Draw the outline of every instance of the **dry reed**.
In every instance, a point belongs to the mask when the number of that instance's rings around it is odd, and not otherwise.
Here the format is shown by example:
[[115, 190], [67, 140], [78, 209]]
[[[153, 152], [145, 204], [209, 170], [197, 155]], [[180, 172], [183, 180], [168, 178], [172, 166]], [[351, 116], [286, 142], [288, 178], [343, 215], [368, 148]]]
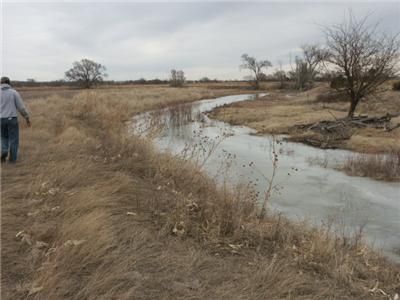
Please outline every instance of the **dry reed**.
[[344, 170], [347, 174], [355, 176], [359, 176], [368, 177], [380, 180], [391, 181], [400, 181], [400, 149], [389, 151], [385, 154], [354, 154], [348, 157], [344, 163], [340, 168]]

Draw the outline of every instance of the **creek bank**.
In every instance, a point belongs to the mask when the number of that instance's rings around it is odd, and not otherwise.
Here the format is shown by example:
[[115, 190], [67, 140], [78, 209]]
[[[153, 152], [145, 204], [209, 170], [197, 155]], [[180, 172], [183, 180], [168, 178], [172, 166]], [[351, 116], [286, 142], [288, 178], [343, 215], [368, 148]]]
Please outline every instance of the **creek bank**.
[[391, 122], [392, 118], [400, 117], [400, 113], [395, 114], [387, 114], [383, 116], [374, 117], [370, 117], [367, 115], [361, 115], [350, 118], [349, 117], [332, 120], [325, 120], [314, 123], [295, 125], [288, 130], [294, 134], [288, 139], [295, 142], [300, 142], [323, 149], [332, 149], [345, 148], [345, 141], [350, 139], [355, 132], [356, 129], [363, 128], [370, 128], [377, 129], [388, 132], [395, 130], [400, 127], [400, 123]]
[[[351, 119], [347, 119], [346, 105], [341, 102], [326, 103], [317, 101], [318, 95], [324, 90], [320, 87], [305, 93], [288, 93], [284, 91], [271, 91], [265, 96], [254, 101], [243, 101], [225, 105], [218, 107], [207, 113], [209, 118], [237, 126], [243, 125], [253, 129], [251, 134], [259, 136], [267, 135], [285, 135], [284, 139], [289, 142], [301, 143], [320, 149], [335, 149], [348, 150], [348, 160], [352, 161], [350, 169], [345, 166], [339, 166], [339, 169], [346, 169], [347, 175], [362, 176], [380, 180], [397, 181], [400, 176], [400, 164], [396, 163], [400, 152], [400, 114], [388, 114], [387, 111], [396, 112], [400, 111], [399, 107], [392, 103], [395, 96], [392, 91], [385, 92], [380, 100], [370, 99], [368, 103], [360, 103], [360, 115]], [[373, 156], [374, 164], [378, 169], [385, 169], [384, 163], [395, 162], [396, 172], [391, 172], [375, 176], [373, 172], [359, 171], [366, 168], [366, 163]], [[355, 168], [355, 163], [364, 165]], [[380, 158], [392, 156], [389, 160]], [[357, 159], [361, 156], [366, 156], [362, 159]], [[375, 163], [379, 161], [379, 166]]]
[[[399, 190], [397, 183], [384, 182], [358, 177], [350, 177], [334, 168], [344, 162], [352, 152], [343, 150], [326, 150], [308, 146], [301, 143], [281, 142], [283, 136], [265, 136], [255, 135], [255, 130], [245, 126], [232, 126], [225, 122], [208, 118], [207, 114], [214, 109], [234, 102], [243, 105], [246, 100], [250, 106], [262, 100], [253, 95], [239, 95], [199, 101], [188, 105], [172, 107], [155, 113], [154, 117], [164, 125], [158, 135], [153, 139], [158, 148], [178, 156], [184, 153], [193, 153], [192, 149], [198, 149], [194, 152], [203, 156], [193, 158], [195, 163], [206, 158], [202, 168], [212, 179], [221, 174], [223, 157], [234, 157], [234, 161], [229, 161], [229, 183], [259, 183], [254, 187], [261, 196], [266, 190], [265, 180], [271, 176], [271, 145], [276, 142], [276, 151], [279, 155], [279, 164], [276, 180], [279, 184], [279, 189], [270, 200], [271, 209], [278, 211], [295, 220], [307, 218], [318, 226], [322, 220], [334, 220], [346, 227], [346, 232], [354, 232], [363, 227], [368, 240], [377, 247], [383, 249], [388, 256], [400, 259], [391, 251], [400, 245], [396, 235], [400, 229], [398, 221], [399, 208], [397, 199]], [[154, 123], [148, 115], [143, 115], [141, 129], [147, 122], [150, 126]], [[213, 150], [209, 156], [208, 148]], [[225, 178], [220, 178], [221, 183]]]
[[[15, 166], [7, 165], [2, 170], [2, 210], [1, 215], [2, 299], [188, 299], [288, 299], [384, 299], [400, 294], [398, 281], [399, 265], [377, 255], [362, 244], [343, 239], [333, 239], [328, 232], [287, 221], [283, 217], [267, 219], [263, 223], [251, 217], [252, 211], [246, 210], [241, 201], [233, 202], [236, 198], [224, 197], [223, 191], [217, 191], [203, 175], [194, 181], [191, 167], [156, 151], [147, 140], [126, 138], [126, 120], [136, 113], [165, 106], [166, 102], [171, 103], [200, 96], [197, 90], [148, 87], [111, 92], [104, 90], [79, 96], [73, 101], [60, 97], [32, 101], [29, 107], [37, 119], [36, 125], [28, 129], [22, 127], [21, 161]], [[243, 195], [235, 193], [239, 200]]]

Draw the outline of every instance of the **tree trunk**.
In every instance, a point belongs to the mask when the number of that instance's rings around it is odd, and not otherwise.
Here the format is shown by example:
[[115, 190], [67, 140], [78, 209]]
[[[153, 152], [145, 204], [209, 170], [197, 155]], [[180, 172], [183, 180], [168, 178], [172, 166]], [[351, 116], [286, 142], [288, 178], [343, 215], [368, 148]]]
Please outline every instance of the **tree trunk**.
[[354, 113], [357, 105], [359, 101], [358, 99], [351, 99], [351, 102], [350, 107], [348, 113], [348, 117], [351, 118], [354, 116]]
[[90, 89], [92, 84], [91, 83], [88, 79], [87, 82], [86, 80], [84, 85], [86, 89]]

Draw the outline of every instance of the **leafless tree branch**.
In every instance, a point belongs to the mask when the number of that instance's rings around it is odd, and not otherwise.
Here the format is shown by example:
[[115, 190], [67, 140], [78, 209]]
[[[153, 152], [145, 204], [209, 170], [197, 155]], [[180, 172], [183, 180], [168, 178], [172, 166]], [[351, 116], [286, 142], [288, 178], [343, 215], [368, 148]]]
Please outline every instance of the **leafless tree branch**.
[[326, 38], [326, 44], [329, 54], [325, 60], [331, 65], [335, 67], [337, 72], [345, 78], [344, 83], [344, 88], [351, 100], [348, 116], [352, 117], [359, 102], [368, 95], [374, 93], [387, 80], [396, 75], [399, 65], [399, 54], [400, 46], [399, 35], [390, 35], [378, 32], [378, 23], [372, 26], [368, 25], [368, 15], [362, 19], [357, 20], [350, 11], [348, 17], [340, 24], [323, 28]]

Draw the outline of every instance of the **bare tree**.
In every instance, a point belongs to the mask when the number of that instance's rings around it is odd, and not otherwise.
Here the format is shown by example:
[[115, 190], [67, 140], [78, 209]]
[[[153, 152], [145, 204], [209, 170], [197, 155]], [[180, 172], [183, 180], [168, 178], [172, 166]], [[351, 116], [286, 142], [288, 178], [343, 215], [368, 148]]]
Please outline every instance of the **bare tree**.
[[95, 84], [101, 82], [107, 75], [105, 66], [95, 62], [88, 59], [83, 59], [79, 61], [73, 63], [73, 67], [69, 70], [65, 72], [65, 76], [67, 80], [79, 82], [78, 83], [85, 88], [91, 88]]
[[301, 90], [305, 89], [309, 81], [311, 76], [310, 77], [308, 66], [306, 62], [301, 58], [297, 56], [295, 58], [295, 66], [289, 73], [291, 79], [295, 81], [295, 88]]
[[307, 64], [309, 71], [311, 75], [312, 79], [314, 79], [316, 74], [320, 71], [322, 63], [329, 57], [329, 52], [327, 51], [317, 44], [311, 44], [313, 45], [308, 44], [310, 45], [304, 45], [301, 47], [303, 52], [304, 60]]
[[279, 68], [277, 68], [273, 75], [273, 76], [275, 80], [279, 80], [280, 84], [280, 87], [278, 88], [283, 89], [285, 86], [285, 82], [287, 78], [286, 73], [283, 69], [282, 65], [282, 61], [278, 61]]
[[327, 48], [330, 54], [327, 60], [336, 70], [340, 74], [344, 76], [344, 89], [349, 96], [351, 102], [347, 117], [352, 117], [359, 102], [368, 95], [376, 92], [379, 86], [396, 74], [399, 61], [399, 52], [400, 46], [398, 35], [389, 35], [377, 32], [378, 24], [371, 26], [367, 25], [368, 17], [358, 20], [350, 12], [348, 17], [340, 24], [324, 28], [327, 42]]
[[279, 89], [284, 89], [285, 87], [285, 83], [287, 79], [287, 77], [285, 71], [281, 70], [276, 70], [273, 74], [272, 76], [274, 80], [278, 80], [280, 84], [279, 87]]
[[256, 90], [257, 89], [259, 89], [259, 83], [263, 77], [264, 79], [265, 77], [265, 73], [263, 73], [263, 69], [267, 69], [267, 68], [272, 66], [271, 62], [267, 60], [263, 60], [257, 61], [256, 58], [252, 57], [247, 54], [243, 54], [241, 58], [242, 58], [242, 65], [240, 65], [241, 70], [242, 69], [246, 69], [250, 70], [253, 74], [253, 78]]
[[323, 62], [328, 58], [329, 54], [326, 50], [322, 49], [319, 45], [313, 44], [315, 45], [304, 45], [301, 47], [302, 51], [302, 57], [296, 56], [295, 61], [295, 68], [292, 68], [291, 77], [295, 80], [296, 84], [296, 88], [302, 90], [308, 86], [312, 86], [314, 80], [320, 69]]
[[182, 70], [178, 70], [172, 69], [171, 71], [170, 82], [170, 86], [175, 87], [181, 87], [184, 85], [185, 79], [184, 73]]

